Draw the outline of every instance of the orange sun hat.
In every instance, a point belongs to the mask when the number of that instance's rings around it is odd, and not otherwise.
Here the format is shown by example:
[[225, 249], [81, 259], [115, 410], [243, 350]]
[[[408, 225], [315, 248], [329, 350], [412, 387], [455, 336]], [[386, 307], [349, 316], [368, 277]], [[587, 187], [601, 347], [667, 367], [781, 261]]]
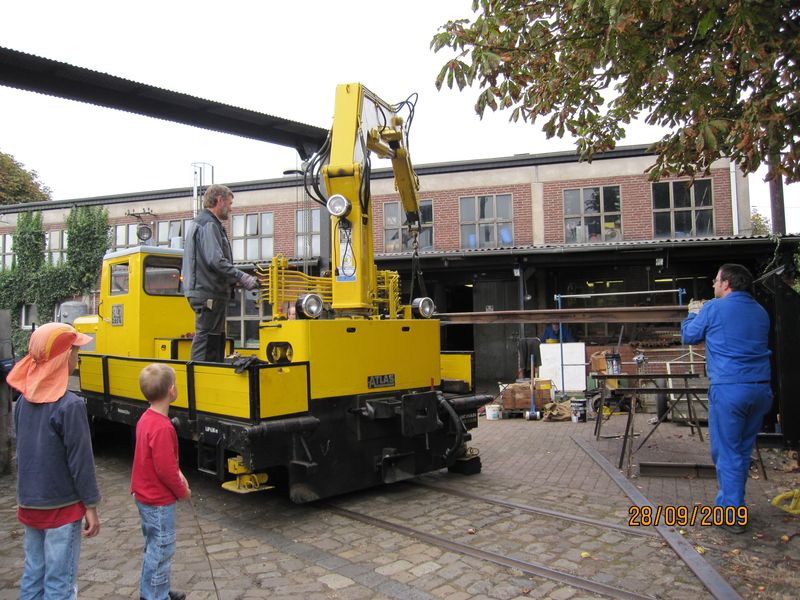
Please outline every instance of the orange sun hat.
[[65, 323], [48, 323], [37, 328], [31, 336], [28, 347], [29, 353], [17, 363], [8, 375], [6, 380], [9, 385], [21, 392], [28, 401], [34, 403], [51, 403], [60, 399], [66, 392], [70, 373], [68, 369], [70, 350], [73, 346], [83, 346], [93, 341], [92, 337], [78, 332], [71, 326]]

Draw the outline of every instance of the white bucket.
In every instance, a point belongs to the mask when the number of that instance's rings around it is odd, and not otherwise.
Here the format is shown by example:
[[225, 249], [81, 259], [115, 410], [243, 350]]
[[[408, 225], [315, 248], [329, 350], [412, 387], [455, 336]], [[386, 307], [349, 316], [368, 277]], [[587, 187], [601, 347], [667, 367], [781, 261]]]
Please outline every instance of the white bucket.
[[497, 404], [490, 404], [485, 407], [486, 416], [487, 420], [500, 420], [501, 416], [501, 406]]

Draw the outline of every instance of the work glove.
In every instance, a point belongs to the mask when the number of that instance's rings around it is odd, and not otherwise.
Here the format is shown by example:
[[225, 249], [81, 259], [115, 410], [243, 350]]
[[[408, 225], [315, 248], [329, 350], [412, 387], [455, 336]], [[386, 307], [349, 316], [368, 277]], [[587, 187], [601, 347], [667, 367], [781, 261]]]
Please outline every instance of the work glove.
[[688, 313], [697, 314], [699, 313], [705, 301], [703, 300], [691, 300], [688, 305]]
[[248, 290], [252, 290], [258, 287], [259, 283], [256, 277], [247, 274], [243, 274], [240, 280], [241, 286]]

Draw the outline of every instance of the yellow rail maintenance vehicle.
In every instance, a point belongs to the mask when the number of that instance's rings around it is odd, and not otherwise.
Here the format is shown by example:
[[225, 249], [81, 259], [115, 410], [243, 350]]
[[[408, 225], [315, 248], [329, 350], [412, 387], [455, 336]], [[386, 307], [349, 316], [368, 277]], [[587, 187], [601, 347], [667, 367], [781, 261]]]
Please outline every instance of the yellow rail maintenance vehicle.
[[[137, 384], [141, 368], [156, 360], [170, 364], [177, 373], [179, 396], [170, 412], [179, 436], [197, 443], [198, 468], [216, 475], [227, 489], [241, 493], [269, 488], [273, 480], [286, 481], [292, 501], [305, 502], [447, 468], [464, 473], [479, 473], [481, 465], [477, 450], [468, 447], [469, 430], [477, 425], [477, 409], [492, 397], [472, 394], [472, 353], [440, 353], [440, 325], [430, 298], [416, 298], [402, 306], [398, 273], [376, 270], [373, 251], [369, 182], [372, 157], [391, 159], [397, 188], [415, 240], [419, 222], [418, 180], [408, 157], [408, 125], [399, 113], [406, 111], [413, 117], [413, 103], [389, 105], [357, 82], [337, 87], [333, 126], [323, 147], [307, 162], [304, 178], [310, 195], [329, 209], [331, 224], [331, 273], [315, 277], [292, 269], [281, 255], [255, 269], [260, 282], [260, 300], [272, 306], [272, 318], [261, 322], [259, 351], [231, 362], [194, 362], [189, 359], [195, 316], [182, 294], [181, 250], [150, 247], [133, 248], [107, 254], [102, 267], [99, 314], [76, 319], [75, 328], [96, 338], [81, 351], [80, 384], [92, 417], [134, 425], [147, 406]], [[233, 350], [228, 339], [225, 355]]]

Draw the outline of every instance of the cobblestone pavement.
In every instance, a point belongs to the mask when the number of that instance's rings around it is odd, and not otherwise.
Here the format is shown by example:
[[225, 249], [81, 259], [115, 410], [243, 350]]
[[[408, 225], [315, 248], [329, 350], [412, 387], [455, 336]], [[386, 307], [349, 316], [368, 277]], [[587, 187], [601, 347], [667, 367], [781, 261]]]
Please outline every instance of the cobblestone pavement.
[[[533, 576], [332, 513], [325, 505], [293, 505], [282, 495], [269, 492], [239, 496], [225, 492], [199, 473], [187, 473], [193, 488], [194, 504], [178, 504], [178, 547], [173, 567], [173, 588], [188, 591], [190, 599], [325, 598], [357, 599], [362, 598], [541, 598], [572, 599], [596, 597], [589, 592]], [[478, 548], [537, 563], [657, 598], [711, 597], [689, 570], [662, 541], [530, 514], [412, 484], [402, 483], [329, 500], [330, 504], [445, 537]], [[516, 420], [486, 421], [482, 417], [473, 444], [481, 449], [484, 468], [480, 476], [464, 477], [443, 472], [427, 475], [420, 480], [527, 505], [626, 524], [631, 502], [571, 438], [578, 435], [616, 465], [621, 441], [609, 437], [594, 443], [591, 423], [556, 423]], [[777, 533], [798, 531], [799, 522], [765, 502], [782, 484], [775, 471], [768, 481], [751, 480], [748, 487], [753, 523], [745, 537], [696, 527], [685, 532], [692, 542], [706, 549], [705, 557], [746, 597], [796, 597], [797, 584], [791, 577], [799, 564], [798, 538], [781, 541]], [[79, 578], [80, 598], [136, 599], [142, 544], [137, 511], [128, 494], [131, 450], [100, 441], [96, 446], [98, 476], [104, 497], [100, 510], [101, 535], [83, 542]], [[0, 600], [16, 598], [22, 565], [22, 529], [15, 517], [14, 478], [9, 475], [0, 477]], [[691, 505], [711, 502], [717, 489], [713, 480], [639, 478], [633, 482], [654, 503]], [[689, 429], [666, 423], [639, 454], [653, 460], [662, 455], [685, 455], [707, 463], [707, 446], [689, 435]], [[622, 429], [622, 417], [613, 417], [603, 428], [610, 435]]]

